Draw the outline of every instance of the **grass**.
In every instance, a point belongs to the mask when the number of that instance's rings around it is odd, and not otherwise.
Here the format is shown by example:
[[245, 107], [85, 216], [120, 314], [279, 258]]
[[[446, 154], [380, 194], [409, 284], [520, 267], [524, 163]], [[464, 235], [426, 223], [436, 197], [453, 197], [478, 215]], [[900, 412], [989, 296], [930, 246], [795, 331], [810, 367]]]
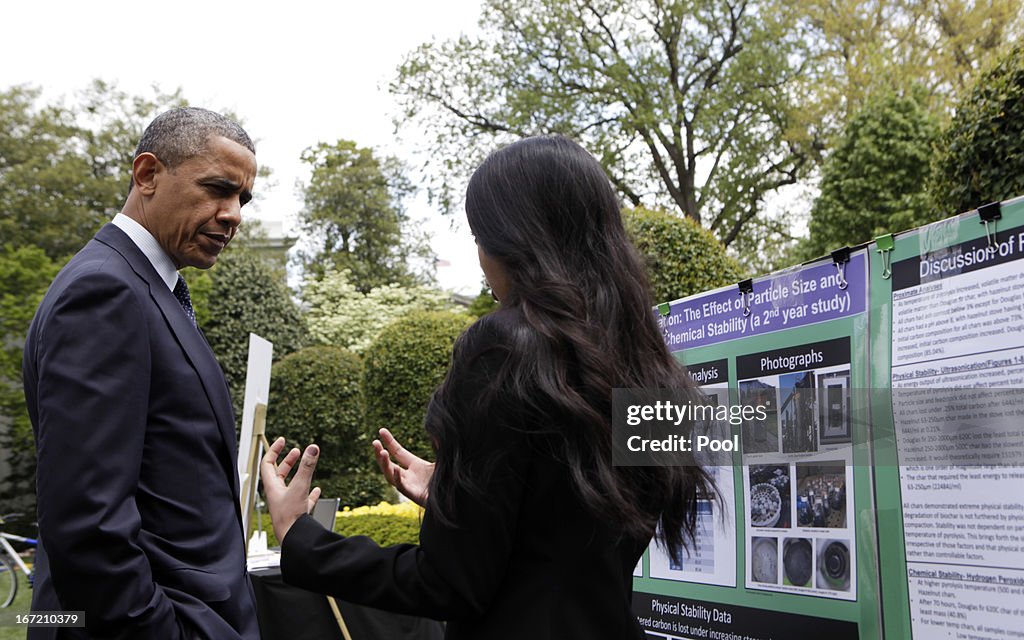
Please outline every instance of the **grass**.
[[[18, 570], [19, 585], [18, 592], [14, 601], [11, 606], [0, 611], [6, 614], [22, 613], [26, 613], [30, 611], [32, 592], [28, 585], [25, 576]], [[0, 626], [0, 640], [25, 640], [27, 633], [27, 628], [23, 626]]]

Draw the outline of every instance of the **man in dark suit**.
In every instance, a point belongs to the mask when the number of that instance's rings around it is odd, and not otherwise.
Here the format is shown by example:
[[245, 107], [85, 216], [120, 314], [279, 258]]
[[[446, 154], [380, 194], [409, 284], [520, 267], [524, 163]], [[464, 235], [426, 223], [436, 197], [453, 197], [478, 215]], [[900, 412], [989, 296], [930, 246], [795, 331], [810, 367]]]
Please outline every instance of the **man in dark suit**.
[[259, 640], [253, 595], [246, 571], [238, 489], [234, 419], [225, 378], [195, 321], [187, 287], [177, 270], [186, 266], [210, 268], [240, 225], [240, 209], [250, 198], [256, 170], [253, 142], [237, 123], [210, 111], [186, 107], [161, 114], [146, 129], [134, 157], [131, 186], [123, 210], [84, 247], [56, 277], [35, 315], [24, 346], [24, 385], [38, 452], [37, 482], [39, 537], [32, 611], [85, 611], [86, 629], [30, 629], [29, 638], [81, 638]]

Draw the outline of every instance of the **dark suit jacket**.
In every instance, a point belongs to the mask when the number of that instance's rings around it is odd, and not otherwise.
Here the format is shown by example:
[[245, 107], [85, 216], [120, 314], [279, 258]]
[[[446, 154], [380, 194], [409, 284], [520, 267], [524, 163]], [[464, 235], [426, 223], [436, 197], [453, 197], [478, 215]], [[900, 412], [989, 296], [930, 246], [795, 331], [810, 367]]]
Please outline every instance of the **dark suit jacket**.
[[[448, 621], [446, 638], [479, 640], [510, 639], [548, 640], [572, 638], [628, 640], [644, 637], [631, 607], [633, 570], [647, 543], [623, 539], [619, 526], [586, 510], [573, 487], [567, 465], [555, 456], [550, 429], [560, 419], [552, 412], [529, 410], [510, 398], [504, 401], [500, 390], [487, 404], [485, 420], [469, 421], [483, 389], [500, 387], [494, 376], [505, 356], [510, 333], [517, 330], [515, 313], [503, 311], [485, 316], [459, 340], [447, 382], [450, 390], [443, 414], [465, 438], [460, 464], [490, 473], [480, 474], [482, 493], [452, 492], [454, 524], [445, 524], [428, 508], [421, 526], [420, 544], [382, 548], [366, 537], [342, 537], [327, 531], [308, 516], [301, 517], [284, 537], [281, 571], [285, 582], [364, 605]], [[437, 395], [429, 411], [438, 411]]]
[[[107, 224], [68, 264], [55, 279], [37, 311], [25, 342], [23, 370], [26, 398], [36, 440], [39, 539], [33, 610], [85, 611], [87, 633], [103, 637], [173, 640], [180, 638], [259, 639], [254, 600], [246, 571], [237, 482], [234, 419], [225, 378], [209, 347], [143, 253], [120, 228]], [[29, 638], [87, 638], [84, 630], [32, 629]]]

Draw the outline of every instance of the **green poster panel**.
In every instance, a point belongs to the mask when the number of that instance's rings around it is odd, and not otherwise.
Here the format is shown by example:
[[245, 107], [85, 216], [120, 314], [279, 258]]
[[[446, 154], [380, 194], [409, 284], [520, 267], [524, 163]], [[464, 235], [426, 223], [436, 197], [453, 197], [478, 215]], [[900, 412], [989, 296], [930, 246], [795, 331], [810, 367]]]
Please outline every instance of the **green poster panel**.
[[853, 390], [869, 387], [868, 255], [862, 250], [833, 261], [823, 261], [773, 274], [736, 287], [725, 288], [662, 305], [658, 312], [666, 341], [713, 403], [765, 406], [767, 418], [725, 426], [740, 438], [742, 452], [734, 453], [733, 466], [714, 469], [722, 500], [705, 503], [699, 510], [700, 528], [694, 551], [677, 563], [652, 543], [636, 572], [634, 610], [650, 637], [763, 639], [820, 636], [836, 639], [878, 638], [881, 634], [881, 610], [872, 469], [866, 444], [871, 438], [868, 402]]
[[891, 638], [1024, 638], [1024, 393], [1024, 199], [1017, 198], [876, 242], [872, 248], [871, 308], [872, 378], [889, 390], [890, 404], [877, 402], [872, 412], [878, 435], [874, 445], [885, 635]]
[[742, 443], [730, 466], [714, 469], [722, 499], [701, 504], [699, 536], [690, 555], [674, 561], [653, 543], [635, 570], [634, 609], [649, 637], [761, 640], [796, 637], [934, 639], [1024, 637], [1024, 197], [893, 236], [885, 236], [861, 249], [657, 307], [665, 340], [712, 403], [764, 407], [764, 418], [718, 426]]

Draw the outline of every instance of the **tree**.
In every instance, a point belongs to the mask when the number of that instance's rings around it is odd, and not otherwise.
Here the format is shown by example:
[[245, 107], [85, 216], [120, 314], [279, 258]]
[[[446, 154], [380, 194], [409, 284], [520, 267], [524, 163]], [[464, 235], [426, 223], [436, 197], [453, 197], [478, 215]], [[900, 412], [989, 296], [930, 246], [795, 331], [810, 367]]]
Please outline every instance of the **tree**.
[[225, 374], [231, 394], [236, 420], [241, 419], [248, 356], [249, 332], [255, 333], [274, 344], [274, 356], [279, 359], [308, 344], [308, 330], [297, 306], [291, 299], [285, 284], [275, 277], [271, 268], [263, 259], [242, 247], [233, 247], [221, 254], [216, 265], [209, 270], [208, 298], [194, 297], [193, 302], [197, 309], [197, 318], [209, 318], [201, 326], [212, 349]]
[[413, 312], [389, 325], [364, 353], [364, 377], [363, 388], [366, 400], [366, 424], [374, 431], [381, 427], [388, 427], [405, 448], [422, 457], [433, 459], [433, 449], [424, 430], [425, 415], [430, 398], [445, 376], [451, 363], [452, 351], [456, 339], [471, 323], [472, 319], [466, 316], [449, 312]]
[[847, 118], [863, 109], [873, 95], [902, 90], [914, 83], [923, 91], [922, 98], [928, 108], [940, 114], [948, 110], [950, 98], [968, 86], [971, 78], [1004, 50], [1007, 42], [1014, 42], [1021, 36], [1022, 6], [1018, 0], [939, 0], [926, 2], [922, 0], [848, 0], [838, 3], [833, 0], [801, 0], [798, 6], [824, 65], [827, 82], [808, 79], [815, 84], [807, 89], [822, 95], [823, 116], [828, 117], [836, 128], [841, 127]]
[[691, 219], [673, 215], [663, 211], [637, 208], [623, 211], [623, 221], [636, 247], [645, 260], [654, 302], [665, 302], [702, 292], [738, 281], [741, 271], [739, 264], [725, 253], [724, 248], [712, 234]]
[[356, 352], [363, 352], [387, 325], [413, 311], [433, 311], [446, 310], [452, 307], [448, 294], [425, 285], [403, 286], [394, 283], [376, 287], [365, 293], [360, 292], [352, 281], [348, 271], [327, 270], [322, 279], [307, 282], [304, 292], [304, 299], [309, 308], [306, 315], [311, 338], [317, 342], [343, 347]]
[[271, 380], [267, 422], [275, 437], [282, 434], [291, 443], [302, 446], [315, 441], [322, 449], [317, 467], [315, 484], [321, 487], [323, 497], [339, 497], [346, 506], [374, 505], [387, 495], [387, 489], [374, 460], [371, 442], [376, 433], [365, 424], [361, 387], [362, 365], [359, 357], [342, 348], [322, 345], [304, 348], [281, 359], [274, 365]]
[[407, 57], [391, 87], [405, 108], [400, 121], [430, 132], [430, 156], [443, 159], [432, 192], [450, 210], [464, 177], [496, 144], [529, 135], [558, 132], [576, 138], [600, 160], [614, 184], [629, 203], [665, 206], [712, 229], [727, 247], [741, 239], [747, 227], [759, 223], [765, 196], [800, 179], [811, 165], [816, 147], [815, 131], [799, 113], [808, 97], [795, 91], [802, 75], [810, 73], [810, 57], [784, 1], [766, 0], [486, 0], [480, 25], [484, 35], [422, 45]]
[[851, 246], [866, 242], [879, 235], [909, 229], [929, 221], [928, 197], [925, 189], [930, 173], [930, 165], [940, 130], [937, 118], [925, 109], [923, 95], [902, 95], [886, 93], [868, 102], [864, 109], [849, 120], [843, 134], [824, 167], [820, 195], [812, 207], [809, 225], [809, 237], [801, 248], [801, 259], [812, 259], [844, 245]]
[[415, 273], [409, 263], [410, 258], [428, 258], [429, 247], [423, 237], [416, 234], [403, 208], [403, 200], [415, 191], [405, 174], [403, 165], [394, 157], [378, 158], [371, 149], [358, 147], [353, 141], [340, 140], [332, 145], [321, 143], [305, 150], [301, 159], [313, 168], [310, 183], [302, 189], [305, 205], [300, 215], [300, 225], [309, 238], [311, 248], [299, 252], [304, 272], [318, 279], [329, 269], [348, 270], [358, 290], [365, 293], [376, 287], [393, 283], [410, 285], [428, 278], [430, 273]]
[[936, 214], [947, 216], [972, 209], [989, 202], [996, 202], [1024, 194], [1024, 48], [1016, 47], [1008, 52], [991, 68], [982, 73], [958, 104], [956, 115], [943, 133], [932, 192], [935, 198]]
[[101, 81], [95, 82], [78, 97], [75, 106], [55, 104], [38, 107], [39, 89], [27, 87], [14, 87], [0, 93], [0, 213], [0, 243], [15, 246], [30, 245], [42, 248], [51, 259], [65, 259], [82, 247], [100, 227], [120, 209], [128, 184], [134, 148], [146, 124], [158, 111], [185, 103], [178, 92], [170, 95], [157, 93], [151, 98], [130, 96]]
[[30, 421], [26, 408], [21, 376], [22, 348], [27, 331], [37, 307], [60, 265], [49, 259], [41, 249], [27, 246], [16, 249], [6, 245], [0, 253], [0, 455], [11, 465], [10, 474], [0, 482], [0, 513], [15, 511], [31, 512], [34, 508], [35, 453]]

